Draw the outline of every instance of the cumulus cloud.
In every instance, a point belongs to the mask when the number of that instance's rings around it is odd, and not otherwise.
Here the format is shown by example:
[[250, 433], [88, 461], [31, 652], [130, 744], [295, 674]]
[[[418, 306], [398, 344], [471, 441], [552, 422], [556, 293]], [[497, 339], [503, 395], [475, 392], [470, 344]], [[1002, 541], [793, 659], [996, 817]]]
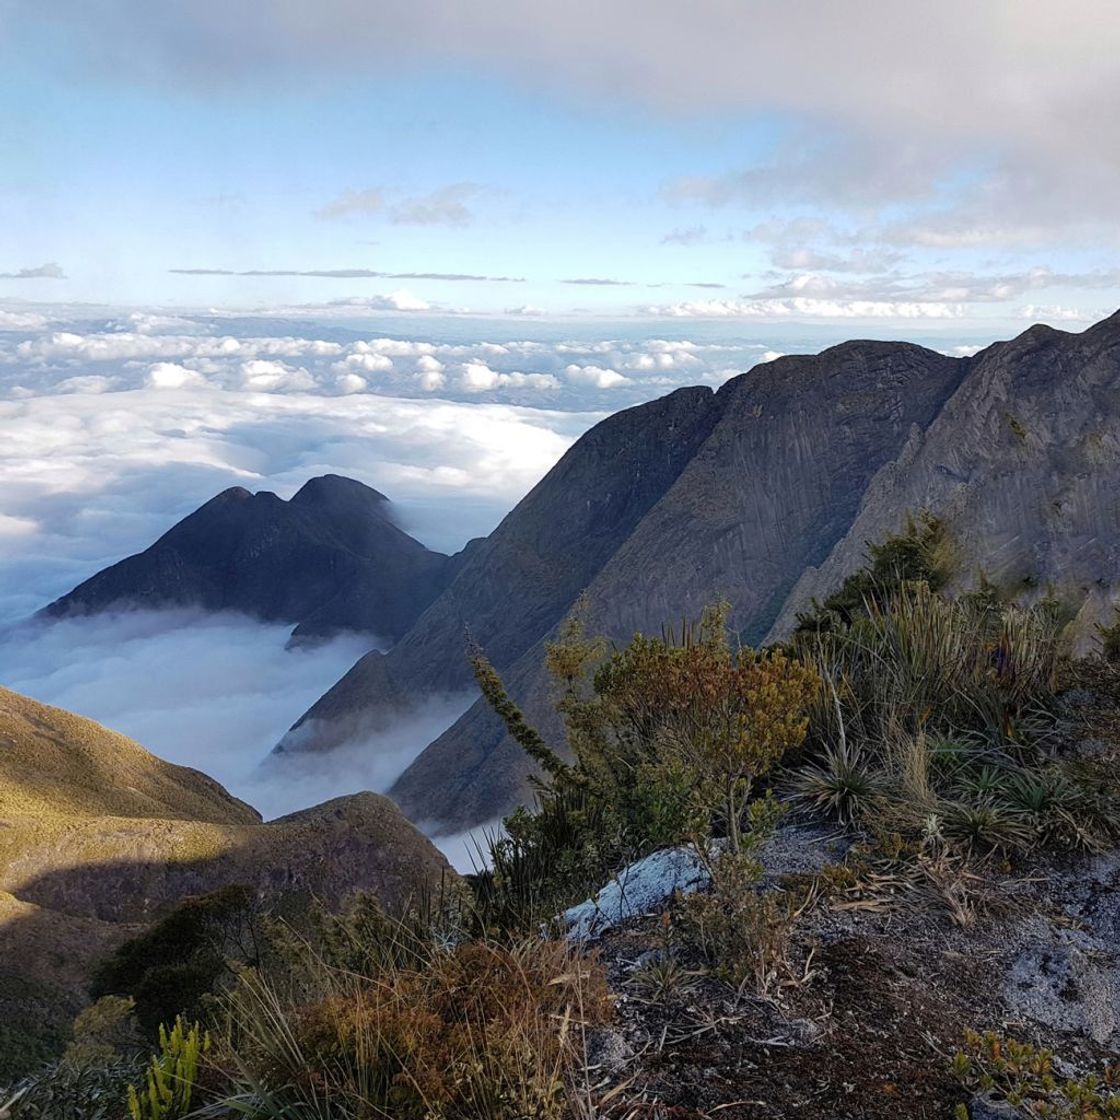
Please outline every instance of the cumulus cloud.
[[54, 262], [48, 262], [36, 267], [24, 268], [11, 272], [0, 272], [0, 279], [15, 280], [44, 279], [66, 279], [66, 275], [61, 266]]
[[49, 322], [46, 316], [35, 312], [17, 311], [0, 308], [0, 331], [29, 331], [42, 329]]
[[570, 364], [565, 368], [564, 375], [569, 382], [580, 385], [587, 385], [602, 389], [609, 389], [629, 383], [629, 379], [616, 371], [593, 365], [584, 365]]
[[188, 385], [204, 383], [205, 379], [201, 374], [177, 363], [167, 362], [161, 362], [150, 365], [145, 380], [145, 385], [150, 388], [161, 389], [179, 389]]

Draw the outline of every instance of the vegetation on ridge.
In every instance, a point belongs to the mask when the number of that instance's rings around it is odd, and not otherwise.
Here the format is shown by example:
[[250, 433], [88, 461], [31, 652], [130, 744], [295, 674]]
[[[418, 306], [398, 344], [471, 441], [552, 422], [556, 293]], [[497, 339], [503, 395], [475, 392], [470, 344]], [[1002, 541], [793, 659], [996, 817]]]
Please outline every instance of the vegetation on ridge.
[[[1107, 768], [1067, 752], [1062, 689], [1097, 673], [1120, 697], [1120, 678], [1105, 660], [1076, 666], [1064, 652], [1062, 611], [1048, 599], [1026, 607], [1003, 601], [991, 587], [950, 599], [945, 528], [924, 517], [870, 551], [868, 567], [815, 609], [784, 646], [760, 651], [738, 646], [728, 631], [728, 606], [716, 603], [697, 621], [616, 647], [588, 634], [578, 611], [546, 651], [567, 742], [553, 745], [528, 723], [481, 649], [470, 652], [482, 693], [538, 767], [537, 805], [514, 813], [488, 842], [487, 865], [464, 888], [423, 895], [390, 913], [368, 895], [293, 922], [257, 912], [254, 894], [234, 889], [186, 902], [112, 956], [97, 973], [103, 1018], [123, 1013], [160, 1046], [145, 1065], [134, 1039], [79, 1047], [56, 1069], [28, 1082], [7, 1110], [11, 1120], [87, 1115], [73, 1104], [105, 1093], [122, 1103], [129, 1083], [135, 1120], [248, 1117], [257, 1120], [611, 1120], [715, 1115], [663, 1109], [632, 1081], [592, 1060], [594, 1039], [620, 1017], [716, 1001], [724, 1017], [678, 1036], [683, 1055], [705, 1033], [786, 1008], [830, 969], [833, 994], [856, 965], [835, 955], [822, 967], [800, 931], [823, 908], [936, 907], [948, 927], [970, 935], [985, 907], [1009, 904], [998, 879], [1040, 850], [1097, 850], [1116, 839], [1120, 812]], [[951, 1007], [938, 1036], [950, 1046], [920, 1059], [966, 1093], [994, 1091], [1036, 1116], [1116, 1116], [1115, 1072], [1055, 1079], [1049, 1050], [973, 1032]], [[637, 944], [644, 963], [623, 968], [560, 938], [552, 919], [638, 857], [686, 844], [708, 872], [708, 889], [670, 899]], [[842, 829], [850, 848], [841, 862], [775, 882], [765, 866], [786, 814]], [[760, 1075], [783, 1060], [784, 1038], [730, 1036], [731, 1051], [758, 1045]], [[873, 1091], [898, 1097], [896, 1116], [908, 1115], [907, 1085], [885, 1080]], [[773, 1075], [784, 1093], [799, 1074], [787, 1065]], [[848, 1019], [842, 1026], [862, 1046], [864, 1025]], [[831, 1042], [805, 1061], [831, 1062]], [[674, 1023], [663, 1023], [654, 1068]], [[876, 990], [863, 997], [886, 1015]]]

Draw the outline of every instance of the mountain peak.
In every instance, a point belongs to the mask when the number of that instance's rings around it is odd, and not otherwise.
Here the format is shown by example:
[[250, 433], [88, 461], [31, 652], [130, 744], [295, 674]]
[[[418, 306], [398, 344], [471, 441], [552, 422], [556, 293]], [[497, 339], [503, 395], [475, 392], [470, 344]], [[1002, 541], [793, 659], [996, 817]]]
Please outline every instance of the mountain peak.
[[303, 506], [334, 504], [344, 501], [349, 502], [363, 502], [376, 509], [379, 505], [391, 503], [387, 496], [359, 481], [336, 474], [326, 474], [309, 479], [290, 499], [291, 504]]
[[429, 550], [394, 524], [388, 497], [357, 481], [330, 473], [310, 480], [287, 502], [269, 490], [253, 494], [242, 487], [227, 488], [170, 529], [148, 549], [108, 567], [44, 609], [51, 616], [94, 613], [127, 604], [149, 608], [190, 605], [212, 610], [236, 610], [264, 620], [297, 623], [297, 639], [319, 638], [341, 630], [360, 630], [391, 641], [402, 635], [452, 577], [451, 559]]

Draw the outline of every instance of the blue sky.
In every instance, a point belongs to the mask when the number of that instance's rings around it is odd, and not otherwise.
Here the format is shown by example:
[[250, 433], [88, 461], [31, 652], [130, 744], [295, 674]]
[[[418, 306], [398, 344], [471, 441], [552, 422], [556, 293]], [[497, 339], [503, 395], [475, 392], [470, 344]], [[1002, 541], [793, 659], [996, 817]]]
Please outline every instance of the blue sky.
[[[1111, 190], [1120, 185], [1111, 139], [1086, 127], [1118, 91], [1120, 17], [1109, 5], [1079, 0], [1058, 21], [1045, 3], [942, 4], [930, 15], [870, 0], [845, 21], [823, 2], [574, 3], [561, 7], [496, 1], [468, 17], [439, 3], [170, 0], [59, 0], [50, 6], [0, 0], [0, 300], [279, 309], [323, 305], [496, 314], [526, 308], [556, 316], [683, 317], [775, 322], [850, 321], [978, 324], [1035, 318], [1087, 322], [1120, 302]], [[222, 275], [256, 271], [351, 273], [335, 277]], [[433, 273], [486, 278], [443, 281]]]

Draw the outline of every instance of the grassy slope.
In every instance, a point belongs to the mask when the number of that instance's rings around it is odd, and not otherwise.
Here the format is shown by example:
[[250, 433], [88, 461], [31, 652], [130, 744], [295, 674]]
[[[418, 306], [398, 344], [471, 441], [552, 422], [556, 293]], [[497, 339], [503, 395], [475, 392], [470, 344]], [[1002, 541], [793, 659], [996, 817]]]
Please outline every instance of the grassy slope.
[[[81, 1005], [91, 966], [170, 903], [230, 883], [249, 883], [267, 898], [292, 891], [336, 902], [353, 889], [371, 889], [392, 903], [449, 873], [444, 857], [383, 796], [367, 793], [341, 798], [269, 823], [201, 772], [163, 762], [136, 743], [89, 720], [0, 688], [0, 1016], [7, 1025], [0, 1035], [0, 1050], [10, 1054], [18, 1041], [22, 1068], [57, 1049], [75, 1010]], [[0, 1084], [13, 1071], [0, 1062]]]

